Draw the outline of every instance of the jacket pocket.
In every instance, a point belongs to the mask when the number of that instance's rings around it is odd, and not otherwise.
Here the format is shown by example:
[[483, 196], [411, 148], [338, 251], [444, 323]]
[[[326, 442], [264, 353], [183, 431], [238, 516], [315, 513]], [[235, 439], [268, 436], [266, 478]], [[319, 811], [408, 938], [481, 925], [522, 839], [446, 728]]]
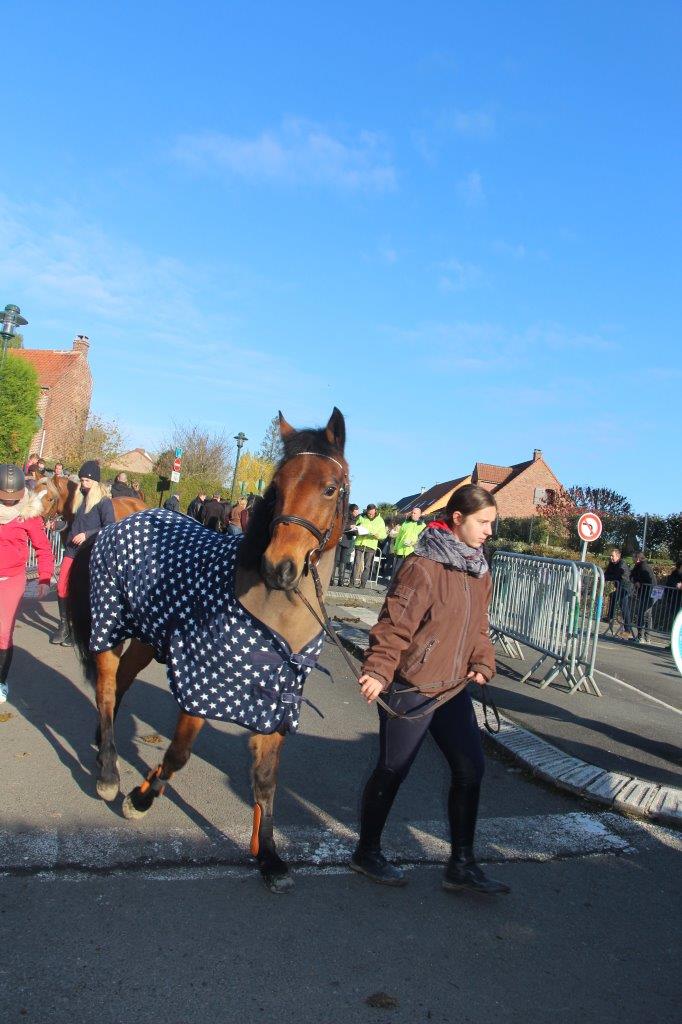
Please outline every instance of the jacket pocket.
[[426, 644], [415, 653], [404, 666], [403, 670], [407, 672], [411, 671], [418, 667], [426, 665], [431, 655], [439, 642], [437, 638], [433, 637], [428, 640]]

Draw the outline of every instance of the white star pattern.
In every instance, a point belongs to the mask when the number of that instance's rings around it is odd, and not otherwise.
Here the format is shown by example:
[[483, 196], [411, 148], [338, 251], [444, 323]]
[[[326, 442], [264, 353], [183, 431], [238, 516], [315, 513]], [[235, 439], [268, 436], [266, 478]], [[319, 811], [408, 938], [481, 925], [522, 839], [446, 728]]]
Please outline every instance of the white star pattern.
[[298, 727], [304, 683], [322, 651], [323, 637], [321, 633], [298, 654], [294, 654], [282, 636], [263, 627], [239, 603], [234, 594], [237, 554], [243, 537], [221, 535], [206, 529], [191, 519], [159, 508], [134, 514], [102, 530], [92, 551], [91, 565], [92, 652], [108, 650], [132, 636], [153, 647], [156, 659], [166, 665], [170, 688], [178, 704], [190, 714], [231, 721], [259, 733], [271, 733], [282, 726], [293, 733]]

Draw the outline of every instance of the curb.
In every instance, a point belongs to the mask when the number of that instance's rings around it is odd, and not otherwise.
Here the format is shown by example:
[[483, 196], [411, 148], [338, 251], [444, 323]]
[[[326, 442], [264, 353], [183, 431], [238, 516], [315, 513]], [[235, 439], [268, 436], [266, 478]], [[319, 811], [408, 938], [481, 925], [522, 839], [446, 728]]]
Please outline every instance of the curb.
[[[545, 740], [537, 736], [500, 713], [500, 731], [496, 734], [485, 733], [487, 740], [508, 755], [535, 777], [560, 789], [589, 800], [627, 816], [635, 817], [682, 829], [682, 789], [660, 785], [629, 775], [605, 770], [566, 753]], [[356, 656], [362, 657], [367, 645], [367, 633], [359, 628], [340, 625], [335, 629], [341, 641]], [[474, 698], [473, 702], [479, 727], [484, 730], [484, 718], [482, 704]]]

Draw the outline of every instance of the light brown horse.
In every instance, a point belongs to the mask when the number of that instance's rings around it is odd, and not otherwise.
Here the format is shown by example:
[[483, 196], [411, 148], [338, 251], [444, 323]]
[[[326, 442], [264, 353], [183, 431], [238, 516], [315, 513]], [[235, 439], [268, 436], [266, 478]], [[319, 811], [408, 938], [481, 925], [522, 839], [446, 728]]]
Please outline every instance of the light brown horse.
[[[302, 595], [315, 606], [317, 599], [310, 563], [316, 564], [322, 587], [327, 588], [333, 568], [334, 550], [342, 533], [348, 500], [348, 467], [344, 457], [345, 426], [342, 414], [335, 408], [325, 429], [295, 431], [280, 414], [280, 431], [285, 454], [262, 501], [257, 505], [237, 557], [235, 595], [247, 612], [285, 639], [296, 656], [319, 635], [319, 625], [298, 595]], [[119, 792], [120, 782], [114, 738], [114, 720], [124, 695], [139, 673], [155, 658], [152, 646], [135, 637], [135, 627], [143, 634], [143, 623], [131, 625], [132, 605], [127, 611], [126, 627], [131, 633], [131, 643], [94, 654], [90, 653], [90, 555], [96, 539], [86, 541], [76, 555], [70, 577], [68, 604], [72, 633], [89, 677], [94, 680], [99, 718], [97, 792], [104, 800], [113, 800]], [[250, 742], [253, 757], [254, 823], [251, 848], [267, 886], [274, 892], [286, 892], [294, 886], [287, 866], [277, 853], [273, 833], [273, 807], [280, 756], [287, 728], [271, 733], [253, 735]], [[174, 774], [188, 762], [194, 742], [206, 719], [180, 710], [173, 739], [160, 765], [124, 799], [123, 812], [127, 818], [140, 818], [147, 813]], [[175, 584], [176, 613], [182, 609], [182, 582]]]
[[[79, 488], [79, 482], [77, 477], [42, 477], [37, 479], [34, 489], [34, 494], [40, 497], [42, 505], [42, 517], [47, 521], [58, 517], [63, 519], [67, 527], [72, 523], [74, 516], [74, 501]], [[129, 497], [117, 497], [112, 499], [116, 522], [135, 512], [145, 510], [148, 506], [140, 499]]]

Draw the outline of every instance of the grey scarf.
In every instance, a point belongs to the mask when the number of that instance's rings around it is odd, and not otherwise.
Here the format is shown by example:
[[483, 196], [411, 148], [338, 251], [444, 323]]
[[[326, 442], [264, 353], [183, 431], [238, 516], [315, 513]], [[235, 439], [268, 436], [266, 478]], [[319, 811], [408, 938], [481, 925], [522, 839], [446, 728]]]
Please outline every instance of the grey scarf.
[[488, 570], [488, 565], [484, 556], [482, 547], [477, 549], [471, 547], [460, 541], [450, 530], [428, 527], [421, 533], [414, 552], [415, 554], [450, 566], [458, 570], [466, 572], [476, 577], [482, 577]]

